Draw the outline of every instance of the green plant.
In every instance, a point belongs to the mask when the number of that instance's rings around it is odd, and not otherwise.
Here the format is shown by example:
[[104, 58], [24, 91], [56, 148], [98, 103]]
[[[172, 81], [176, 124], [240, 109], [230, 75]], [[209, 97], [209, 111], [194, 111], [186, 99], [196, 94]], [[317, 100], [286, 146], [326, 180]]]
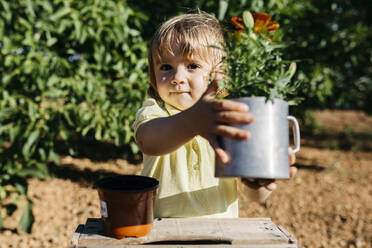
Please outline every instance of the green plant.
[[299, 85], [299, 80], [292, 80], [296, 70], [296, 63], [283, 59], [283, 55], [282, 50], [286, 45], [280, 42], [280, 33], [276, 30], [279, 26], [275, 21], [270, 22], [271, 16], [264, 14], [252, 14], [248, 11], [245, 11], [242, 18], [233, 17], [232, 20], [235, 25], [234, 30], [227, 32], [224, 48], [227, 53], [223, 60], [223, 66], [226, 70], [225, 76], [222, 81], [224, 87], [228, 93], [227, 98], [233, 98], [255, 96], [263, 96], [273, 101], [276, 98], [288, 101], [292, 104], [296, 103], [299, 99], [294, 96]]

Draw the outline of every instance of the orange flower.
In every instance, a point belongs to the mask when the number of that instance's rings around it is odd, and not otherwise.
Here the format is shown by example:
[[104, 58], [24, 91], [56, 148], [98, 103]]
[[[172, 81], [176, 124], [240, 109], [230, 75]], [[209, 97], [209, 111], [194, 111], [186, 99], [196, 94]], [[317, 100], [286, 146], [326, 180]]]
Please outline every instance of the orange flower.
[[246, 32], [245, 27], [243, 23], [243, 19], [241, 17], [237, 17], [233, 16], [231, 17], [231, 21], [234, 25], [234, 27], [232, 31], [236, 32], [235, 33], [234, 35], [235, 39], [238, 39], [240, 31], [241, 32], [247, 33]]
[[245, 30], [245, 27], [243, 23], [243, 19], [241, 17], [237, 17], [233, 16], [231, 18], [231, 22], [233, 23], [235, 27], [234, 28], [235, 31], [241, 31]]
[[254, 20], [254, 31], [261, 34], [262, 36], [263, 32], [263, 27], [270, 33], [274, 32], [275, 30], [279, 28], [279, 25], [275, 20], [271, 21], [271, 16], [265, 13], [252, 13]]
[[[274, 32], [275, 30], [279, 28], [279, 25], [275, 20], [271, 21], [271, 16], [265, 13], [252, 13], [252, 14], [254, 21], [254, 31], [262, 35], [263, 35], [263, 28], [269, 32], [270, 33]], [[235, 16], [231, 17], [231, 22], [232, 22], [234, 26], [235, 36], [237, 37], [239, 32], [246, 32], [245, 27], [243, 22], [243, 18]]]

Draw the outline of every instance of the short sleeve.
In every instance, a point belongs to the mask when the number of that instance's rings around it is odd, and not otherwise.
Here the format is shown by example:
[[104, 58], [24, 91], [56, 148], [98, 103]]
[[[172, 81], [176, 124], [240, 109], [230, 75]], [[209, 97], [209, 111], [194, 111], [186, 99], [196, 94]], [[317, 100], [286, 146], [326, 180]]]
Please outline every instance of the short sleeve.
[[141, 108], [137, 111], [136, 115], [136, 119], [132, 126], [133, 130], [134, 128], [134, 134], [136, 138], [136, 133], [139, 126], [144, 123], [152, 119], [169, 116], [169, 114], [163, 109], [158, 104], [155, 99], [151, 98], [145, 100]]

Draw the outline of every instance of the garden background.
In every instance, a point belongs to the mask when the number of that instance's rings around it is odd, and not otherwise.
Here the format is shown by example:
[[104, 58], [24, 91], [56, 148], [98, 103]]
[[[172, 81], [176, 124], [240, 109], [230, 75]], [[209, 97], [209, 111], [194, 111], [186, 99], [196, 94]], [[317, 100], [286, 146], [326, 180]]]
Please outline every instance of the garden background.
[[141, 157], [133, 139], [131, 124], [145, 96], [148, 85], [147, 62], [147, 45], [157, 26], [169, 17], [198, 9], [214, 14], [221, 21], [241, 15], [243, 10], [269, 13], [280, 25], [284, 40], [288, 45], [285, 51], [285, 59], [297, 61], [297, 78], [302, 81], [298, 96], [304, 99], [300, 105], [291, 107], [290, 112], [301, 119], [303, 149], [298, 155], [299, 176], [289, 182], [279, 182], [279, 190], [264, 204], [249, 203], [244, 197], [244, 187], [240, 185], [242, 198], [240, 208], [242, 217], [269, 217], [290, 231], [299, 239], [299, 243], [307, 247], [371, 247], [372, 237], [371, 165], [372, 135], [372, 97], [372, 6], [369, 0], [296, 0], [260, 0], [178, 1], [171, 3], [165, 1], [99, 0], [82, 1], [64, 0], [26, 0], [16, 1], [0, 0], [0, 229], [0, 247], [66, 247], [75, 227], [89, 217], [99, 217], [98, 197], [92, 186], [98, 178], [113, 174], [138, 173], [141, 167]]

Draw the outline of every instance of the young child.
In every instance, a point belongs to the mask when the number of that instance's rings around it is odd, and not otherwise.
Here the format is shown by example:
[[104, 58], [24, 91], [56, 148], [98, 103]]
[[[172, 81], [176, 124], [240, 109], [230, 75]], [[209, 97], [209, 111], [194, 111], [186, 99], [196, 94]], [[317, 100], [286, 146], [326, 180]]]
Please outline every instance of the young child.
[[[248, 105], [229, 100], [219, 100], [215, 98], [218, 90], [218, 84], [216, 79], [209, 84], [210, 74], [218, 78], [219, 65], [224, 54], [222, 50], [211, 47], [215, 45], [219, 46], [223, 40], [223, 31], [218, 21], [211, 15], [204, 13], [181, 15], [170, 19], [157, 30], [150, 45], [149, 60], [150, 88], [148, 92], [151, 98], [147, 99], [137, 113], [136, 120], [133, 125], [137, 144], [143, 153], [144, 165], [142, 175], [156, 178], [160, 181], [155, 203], [155, 217], [238, 217], [238, 199], [236, 178], [218, 178], [214, 177], [215, 153], [222, 162], [228, 162], [230, 157], [218, 144], [216, 136], [220, 135], [236, 139], [249, 139], [249, 132], [226, 125], [228, 123], [249, 123], [255, 120], [253, 115], [248, 112]], [[244, 182], [257, 192], [257, 199], [261, 199], [275, 188], [275, 184], [270, 181], [249, 181]]]

